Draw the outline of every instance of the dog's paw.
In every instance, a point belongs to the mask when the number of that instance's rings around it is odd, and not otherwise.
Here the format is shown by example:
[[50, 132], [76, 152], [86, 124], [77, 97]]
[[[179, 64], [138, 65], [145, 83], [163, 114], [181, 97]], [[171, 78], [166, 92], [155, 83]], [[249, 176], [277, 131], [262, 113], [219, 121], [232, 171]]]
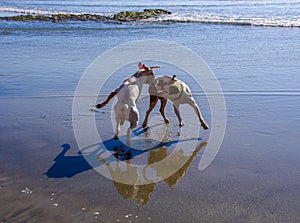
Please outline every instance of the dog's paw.
[[208, 128], [209, 130], [209, 125], [205, 123], [202, 123], [201, 125], [203, 129], [207, 130]]
[[166, 124], [169, 124], [170, 122], [168, 118], [167, 118], [164, 120]]

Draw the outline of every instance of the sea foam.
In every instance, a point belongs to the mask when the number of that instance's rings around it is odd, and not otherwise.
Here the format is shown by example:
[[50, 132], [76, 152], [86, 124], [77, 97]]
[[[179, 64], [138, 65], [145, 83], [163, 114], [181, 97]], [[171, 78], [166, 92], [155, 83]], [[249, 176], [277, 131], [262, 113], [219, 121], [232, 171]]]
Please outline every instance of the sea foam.
[[18, 7], [4, 6], [0, 6], [0, 12], [9, 12], [13, 13], [28, 14], [35, 14], [44, 15], [61, 14], [68, 14], [66, 13], [73, 14], [80, 14], [78, 13], [72, 13], [64, 11], [46, 10], [41, 9], [27, 8]]
[[300, 18], [292, 17], [294, 18], [271, 17], [252, 17], [254, 18], [249, 17], [231, 16], [214, 15], [198, 14], [191, 14], [187, 15], [187, 14], [174, 13], [171, 15], [163, 15], [158, 18], [154, 18], [148, 19], [148, 21], [157, 22], [171, 22], [196, 23], [219, 24], [235, 25], [258, 26], [281, 27], [300, 27]]

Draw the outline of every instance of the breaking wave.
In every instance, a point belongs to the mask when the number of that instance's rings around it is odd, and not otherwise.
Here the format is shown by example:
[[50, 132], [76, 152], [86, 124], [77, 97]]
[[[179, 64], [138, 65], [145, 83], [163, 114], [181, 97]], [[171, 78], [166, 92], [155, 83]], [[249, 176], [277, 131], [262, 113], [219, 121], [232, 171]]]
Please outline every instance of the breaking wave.
[[64, 11], [46, 10], [41, 9], [27, 8], [16, 7], [8, 6], [0, 6], [0, 12], [7, 12], [21, 14], [32, 14], [45, 15], [62, 14], [79, 14], [81, 13], [71, 12]]
[[298, 17], [293, 18], [271, 17], [266, 17], [244, 18], [236, 16], [230, 16], [232, 17], [217, 15], [198, 15], [200, 14], [188, 15], [175, 13], [171, 15], [165, 15], [158, 18], [149, 19], [146, 21], [161, 22], [172, 22], [177, 23], [175, 22], [188, 23], [196, 23], [217, 24], [234, 25], [255, 26], [278, 27], [300, 27], [300, 18]]

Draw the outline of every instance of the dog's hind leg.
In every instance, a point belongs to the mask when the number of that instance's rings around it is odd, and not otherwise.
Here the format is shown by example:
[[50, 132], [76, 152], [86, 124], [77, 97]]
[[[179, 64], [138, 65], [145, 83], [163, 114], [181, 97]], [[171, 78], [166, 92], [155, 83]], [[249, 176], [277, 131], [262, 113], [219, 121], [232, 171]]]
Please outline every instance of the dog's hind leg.
[[168, 100], [162, 97], [159, 97], [159, 98], [161, 102], [160, 110], [159, 110], [165, 122], [165, 123], [169, 123], [169, 119], [165, 116], [164, 110], [165, 112], [165, 108], [167, 101]]
[[132, 107], [130, 110], [129, 115], [130, 126], [127, 131], [127, 137], [126, 144], [129, 146], [131, 146], [131, 142], [130, 137], [131, 132], [137, 125], [139, 118], [139, 113], [136, 107]]
[[148, 119], [151, 112], [157, 103], [158, 101], [158, 96], [154, 95], [150, 95], [150, 102], [148, 110], [146, 111], [146, 115], [142, 125], [143, 128], [147, 127], [148, 123]]
[[118, 139], [119, 131], [120, 133], [120, 120], [121, 122], [120, 118], [116, 117], [116, 132], [114, 138], [114, 139]]
[[130, 124], [130, 126], [127, 130], [127, 135], [126, 144], [129, 146], [131, 146], [131, 142], [130, 137], [132, 131], [137, 125], [137, 121], [131, 121]]
[[188, 104], [192, 107], [193, 107], [194, 110], [199, 119], [200, 122], [203, 129], [208, 129], [209, 127], [209, 126], [204, 120], [201, 113], [199, 108], [197, 104], [193, 98], [189, 98], [191, 99], [188, 102]]
[[127, 137], [126, 142], [127, 146], [131, 146], [131, 142], [130, 137], [132, 129], [130, 126], [127, 130]]

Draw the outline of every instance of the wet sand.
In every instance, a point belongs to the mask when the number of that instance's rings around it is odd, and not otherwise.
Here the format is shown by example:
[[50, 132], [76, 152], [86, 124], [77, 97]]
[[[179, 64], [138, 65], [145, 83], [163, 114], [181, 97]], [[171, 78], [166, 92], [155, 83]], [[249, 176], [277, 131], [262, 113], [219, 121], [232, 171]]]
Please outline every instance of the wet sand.
[[[205, 147], [196, 149], [183, 169], [165, 181], [144, 186], [135, 186], [116, 183], [103, 177], [89, 166], [78, 150], [72, 129], [71, 110], [72, 97], [55, 97], [51, 98], [27, 97], [20, 98], [10, 97], [1, 97], [1, 104], [7, 105], [1, 109], [1, 117], [0, 196], [1, 201], [0, 222], [171, 222], [299, 222], [300, 201], [299, 192], [299, 157], [300, 153], [298, 149], [299, 107], [294, 96], [225, 95], [228, 108], [227, 126], [225, 139], [216, 158], [205, 171], [198, 171], [199, 161]], [[152, 161], [166, 153], [162, 148], [151, 153]], [[98, 120], [107, 120], [110, 116], [110, 112], [96, 113]], [[207, 139], [209, 132], [202, 131], [200, 143]], [[255, 105], [255, 110], [247, 110], [244, 106]], [[284, 109], [281, 104], [273, 102], [285, 102], [289, 109]], [[170, 111], [171, 121], [176, 120]], [[142, 155], [149, 158], [150, 153], [146, 153]], [[158, 114], [157, 109], [153, 114]]]

